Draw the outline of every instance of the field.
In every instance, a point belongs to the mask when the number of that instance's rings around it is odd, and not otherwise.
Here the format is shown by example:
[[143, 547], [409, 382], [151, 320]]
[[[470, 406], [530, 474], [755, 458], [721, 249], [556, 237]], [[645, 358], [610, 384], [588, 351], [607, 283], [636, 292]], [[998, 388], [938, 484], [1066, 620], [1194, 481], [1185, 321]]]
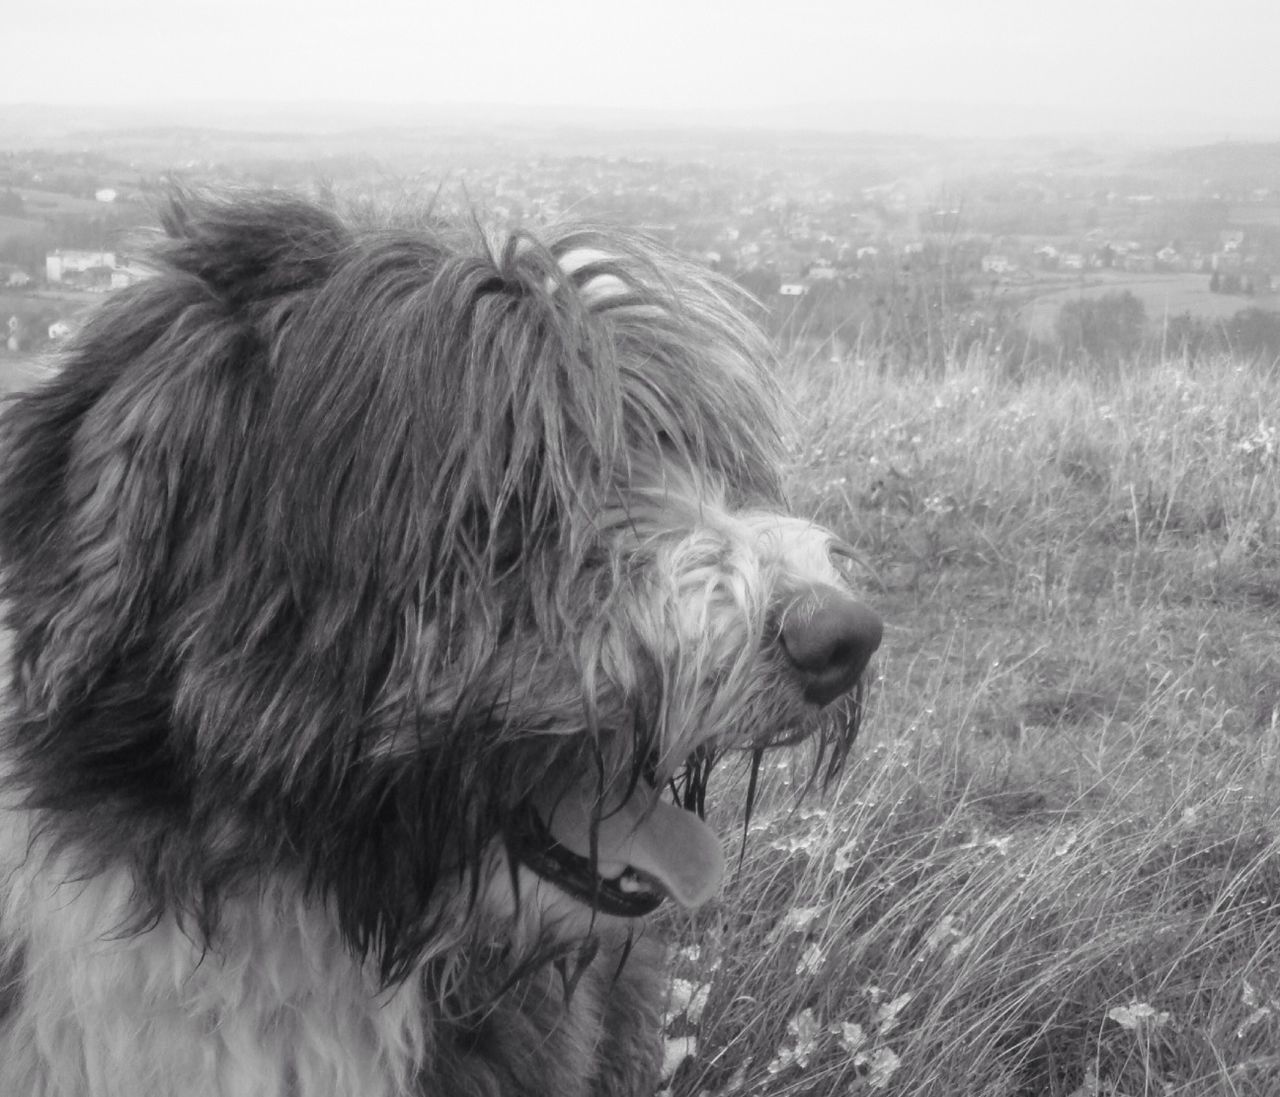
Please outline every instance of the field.
[[[797, 799], [810, 774], [799, 757], [766, 762], [766, 803], [752, 815], [738, 868], [717, 905], [675, 925], [680, 944], [668, 1026], [672, 1094], [960, 1097], [1196, 1097], [1280, 1094], [1280, 376], [1226, 359], [1191, 370], [1140, 361], [1118, 375], [1048, 374], [1013, 384], [979, 360], [953, 364], [944, 377], [886, 376], [818, 363], [795, 372], [803, 410], [791, 486], [797, 506], [841, 531], [863, 555], [865, 595], [887, 619], [864, 735], [837, 787]], [[742, 833], [741, 779], [724, 781], [714, 810], [724, 833]]]
[[[865, 732], [837, 785], [798, 798], [810, 778], [803, 754], [770, 756], [750, 825], [742, 820], [743, 774], [727, 768], [710, 811], [722, 833], [741, 835], [723, 897], [694, 915], [671, 917], [678, 946], [667, 1028], [672, 1097], [857, 1097], [1275, 1097], [1280, 1091], [1280, 375], [1229, 358], [1194, 366], [1142, 361], [1116, 373], [1048, 372], [1016, 382], [975, 357], [936, 376], [884, 373], [821, 362], [792, 365], [786, 386], [800, 398], [790, 486], [797, 507], [839, 530], [860, 552], [865, 596], [887, 620], [885, 645], [873, 666]], [[29, 363], [0, 362], [5, 387], [29, 375]]]
[[1201, 273], [1130, 274], [1109, 273], [1092, 273], [1079, 284], [1034, 296], [1023, 308], [1020, 318], [1031, 333], [1043, 338], [1051, 337], [1058, 313], [1063, 304], [1081, 298], [1096, 298], [1108, 293], [1131, 292], [1142, 300], [1149, 323], [1156, 327], [1166, 318], [1188, 313], [1204, 320], [1227, 319], [1239, 311], [1252, 306], [1275, 308], [1278, 301], [1274, 295], [1245, 296], [1212, 293], [1209, 289], [1209, 276]]
[[43, 226], [41, 221], [7, 215], [0, 215], [0, 239], [16, 236], [38, 234]]
[[92, 216], [101, 216], [110, 210], [110, 206], [90, 198], [78, 198], [70, 195], [52, 191], [24, 189], [19, 188], [17, 192], [21, 197], [30, 217], [52, 214], [78, 214]]

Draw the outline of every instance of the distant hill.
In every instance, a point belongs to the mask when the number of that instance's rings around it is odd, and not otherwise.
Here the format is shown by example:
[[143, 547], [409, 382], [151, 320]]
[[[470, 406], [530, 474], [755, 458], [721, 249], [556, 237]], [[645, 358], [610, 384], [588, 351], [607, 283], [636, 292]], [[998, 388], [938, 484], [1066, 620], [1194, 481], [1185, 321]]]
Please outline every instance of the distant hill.
[[1210, 144], [1172, 150], [1152, 157], [1150, 163], [1152, 167], [1172, 169], [1201, 179], [1214, 179], [1225, 185], [1276, 189], [1280, 179], [1280, 141], [1261, 142], [1223, 141]]
[[1025, 104], [974, 104], [884, 100], [864, 102], [813, 102], [739, 108], [672, 110], [540, 105], [316, 102], [290, 103], [179, 102], [166, 104], [104, 105], [0, 104], [0, 145], [47, 144], [79, 134], [116, 130], [186, 127], [317, 135], [375, 128], [579, 128], [630, 131], [718, 129], [897, 134], [950, 138], [1009, 138], [1031, 136], [1123, 136], [1166, 145], [1229, 135], [1238, 139], [1280, 139], [1280, 106], [1271, 117], [1235, 118], [1212, 115], [1193, 117], [1167, 112], [1157, 115], [1136, 114], [1117, 104], [1103, 113], [1090, 108]]

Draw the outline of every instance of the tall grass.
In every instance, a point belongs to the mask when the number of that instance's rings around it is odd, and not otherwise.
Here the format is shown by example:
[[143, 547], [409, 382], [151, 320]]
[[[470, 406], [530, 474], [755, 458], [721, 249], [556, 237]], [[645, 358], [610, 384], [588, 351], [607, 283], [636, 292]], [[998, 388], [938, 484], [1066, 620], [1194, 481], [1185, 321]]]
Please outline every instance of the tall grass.
[[[1195, 365], [1146, 360], [1112, 372], [1049, 372], [1015, 381], [980, 354], [927, 376], [826, 362], [797, 365], [788, 381], [802, 402], [791, 488], [797, 506], [839, 530], [863, 555], [867, 596], [887, 618], [865, 738], [838, 789], [796, 805], [806, 775], [800, 758], [773, 758], [739, 868], [719, 905], [682, 924], [669, 1027], [676, 1094], [896, 1094], [941, 1097], [1280, 1094], [1280, 376], [1229, 358]], [[733, 830], [739, 789], [727, 783], [716, 807], [723, 829]]]

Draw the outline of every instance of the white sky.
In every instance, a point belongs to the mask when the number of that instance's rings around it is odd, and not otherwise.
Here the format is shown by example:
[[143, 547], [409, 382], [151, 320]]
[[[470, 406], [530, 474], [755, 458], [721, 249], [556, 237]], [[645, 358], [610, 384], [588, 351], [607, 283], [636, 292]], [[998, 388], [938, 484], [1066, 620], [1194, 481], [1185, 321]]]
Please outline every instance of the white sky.
[[742, 0], [346, 0], [5, 0], [0, 18], [0, 103], [31, 102], [159, 105], [185, 101], [344, 101], [418, 103], [500, 103], [685, 108], [866, 101], [1066, 107], [1089, 115], [1280, 119], [1280, 2], [1276, 0]]

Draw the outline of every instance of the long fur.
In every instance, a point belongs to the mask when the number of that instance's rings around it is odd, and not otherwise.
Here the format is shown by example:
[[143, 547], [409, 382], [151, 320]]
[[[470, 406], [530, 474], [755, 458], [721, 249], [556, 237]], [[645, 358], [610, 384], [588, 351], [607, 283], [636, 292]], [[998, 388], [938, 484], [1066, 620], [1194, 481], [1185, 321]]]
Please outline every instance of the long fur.
[[717, 755], [814, 734], [838, 763], [854, 730], [858, 696], [819, 711], [802, 699], [776, 637], [788, 593], [841, 580], [827, 533], [782, 513], [777, 392], [767, 347], [739, 312], [732, 287], [638, 236], [583, 228], [499, 237], [416, 214], [354, 216], [280, 192], [224, 197], [174, 195], [151, 253], [156, 276], [113, 296], [92, 317], [46, 383], [11, 403], [0, 424], [0, 542], [13, 674], [0, 746], [0, 1093], [96, 1097], [642, 1093], [656, 1081], [662, 955], [639, 921], [600, 915], [525, 867], [529, 813], [572, 775], [596, 791], [589, 842], [612, 804], [643, 788], [671, 788], [693, 808]]

